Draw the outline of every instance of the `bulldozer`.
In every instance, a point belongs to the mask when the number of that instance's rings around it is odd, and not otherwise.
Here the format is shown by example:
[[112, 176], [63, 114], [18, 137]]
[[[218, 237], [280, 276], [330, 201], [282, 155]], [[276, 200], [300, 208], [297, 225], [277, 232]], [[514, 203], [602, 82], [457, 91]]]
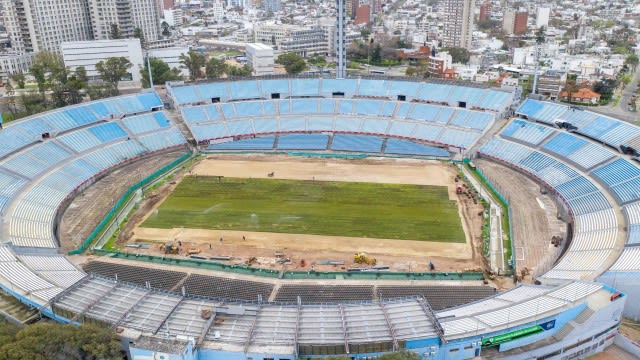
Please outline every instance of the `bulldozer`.
[[365, 253], [361, 252], [362, 253], [358, 253], [354, 254], [354, 263], [360, 264], [364, 264], [373, 266], [376, 265], [377, 261], [375, 257], [369, 256]]
[[164, 253], [167, 254], [178, 254], [179, 250], [179, 248], [172, 242], [168, 242], [164, 244]]

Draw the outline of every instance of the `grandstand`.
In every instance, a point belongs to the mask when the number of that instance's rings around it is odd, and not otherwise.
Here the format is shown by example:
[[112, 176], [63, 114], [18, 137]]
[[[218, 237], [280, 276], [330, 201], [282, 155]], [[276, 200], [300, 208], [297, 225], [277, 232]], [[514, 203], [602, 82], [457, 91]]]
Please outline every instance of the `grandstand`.
[[454, 84], [364, 79], [280, 79], [232, 81], [167, 87], [168, 95], [198, 143], [212, 150], [274, 150], [337, 151], [436, 157], [458, 150], [483, 157], [495, 160], [531, 177], [556, 195], [574, 232], [568, 248], [556, 265], [536, 278], [542, 285], [522, 285], [500, 294], [484, 287], [453, 287], [445, 289], [423, 285], [331, 284], [273, 283], [94, 261], [81, 270], [57, 252], [57, 215], [73, 196], [116, 167], [159, 151], [185, 147], [186, 139], [164, 111], [161, 99], [153, 92], [111, 98], [49, 112], [8, 124], [0, 132], [0, 288], [53, 320], [68, 323], [94, 322], [117, 328], [133, 356], [163, 356], [190, 359], [289, 359], [347, 355], [363, 360], [389, 351], [405, 349], [418, 352], [423, 358], [571, 358], [596, 352], [611, 344], [622, 314], [638, 310], [616, 287], [640, 297], [634, 282], [640, 270], [637, 247], [640, 236], [640, 170], [634, 157], [640, 138], [640, 128], [605, 116], [557, 104], [527, 99], [516, 111], [517, 116], [497, 136], [482, 139], [507, 114], [513, 98], [511, 93]]

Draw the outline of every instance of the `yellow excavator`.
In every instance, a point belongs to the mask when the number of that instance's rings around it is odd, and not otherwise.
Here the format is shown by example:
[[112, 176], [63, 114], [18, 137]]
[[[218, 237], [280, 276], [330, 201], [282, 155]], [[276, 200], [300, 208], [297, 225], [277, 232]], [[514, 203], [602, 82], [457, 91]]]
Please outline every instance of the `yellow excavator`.
[[354, 254], [354, 263], [360, 264], [364, 264], [373, 266], [376, 265], [377, 261], [375, 257], [369, 256], [365, 253], [362, 252]]

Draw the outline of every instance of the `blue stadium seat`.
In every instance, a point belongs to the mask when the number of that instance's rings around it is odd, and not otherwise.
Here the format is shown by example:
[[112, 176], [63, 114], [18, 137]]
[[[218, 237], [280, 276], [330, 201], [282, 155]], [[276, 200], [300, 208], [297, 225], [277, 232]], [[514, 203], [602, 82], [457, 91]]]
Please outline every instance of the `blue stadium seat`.
[[280, 135], [278, 140], [277, 149], [282, 150], [326, 150], [328, 143], [328, 135], [320, 134], [295, 134], [293, 135]]
[[271, 150], [274, 148], [275, 136], [265, 136], [263, 137], [259, 137], [248, 139], [244, 139], [236, 141], [227, 142], [214, 144], [210, 144], [207, 149], [210, 150]]
[[336, 134], [333, 138], [331, 149], [337, 151], [363, 152], [368, 153], [380, 153], [384, 139], [379, 137], [371, 136], [356, 135]]
[[386, 154], [405, 155], [427, 156], [440, 157], [449, 157], [449, 152], [444, 149], [431, 146], [398, 139], [388, 139], [387, 142], [385, 152]]

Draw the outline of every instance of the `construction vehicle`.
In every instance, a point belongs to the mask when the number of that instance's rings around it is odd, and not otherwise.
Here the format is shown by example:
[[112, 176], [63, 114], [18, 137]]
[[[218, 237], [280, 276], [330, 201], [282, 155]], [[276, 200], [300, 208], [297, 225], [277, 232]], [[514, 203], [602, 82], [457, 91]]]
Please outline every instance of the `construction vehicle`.
[[354, 254], [354, 263], [361, 264], [372, 265], [372, 266], [376, 265], [377, 261], [375, 257], [369, 256], [365, 253], [361, 252], [362, 253], [358, 253]]
[[191, 248], [187, 249], [187, 254], [190, 255], [195, 255], [200, 253], [202, 251], [198, 248]]
[[168, 242], [164, 244], [164, 253], [167, 254], [178, 254], [179, 250], [179, 247], [175, 246], [176, 245], [172, 242]]

